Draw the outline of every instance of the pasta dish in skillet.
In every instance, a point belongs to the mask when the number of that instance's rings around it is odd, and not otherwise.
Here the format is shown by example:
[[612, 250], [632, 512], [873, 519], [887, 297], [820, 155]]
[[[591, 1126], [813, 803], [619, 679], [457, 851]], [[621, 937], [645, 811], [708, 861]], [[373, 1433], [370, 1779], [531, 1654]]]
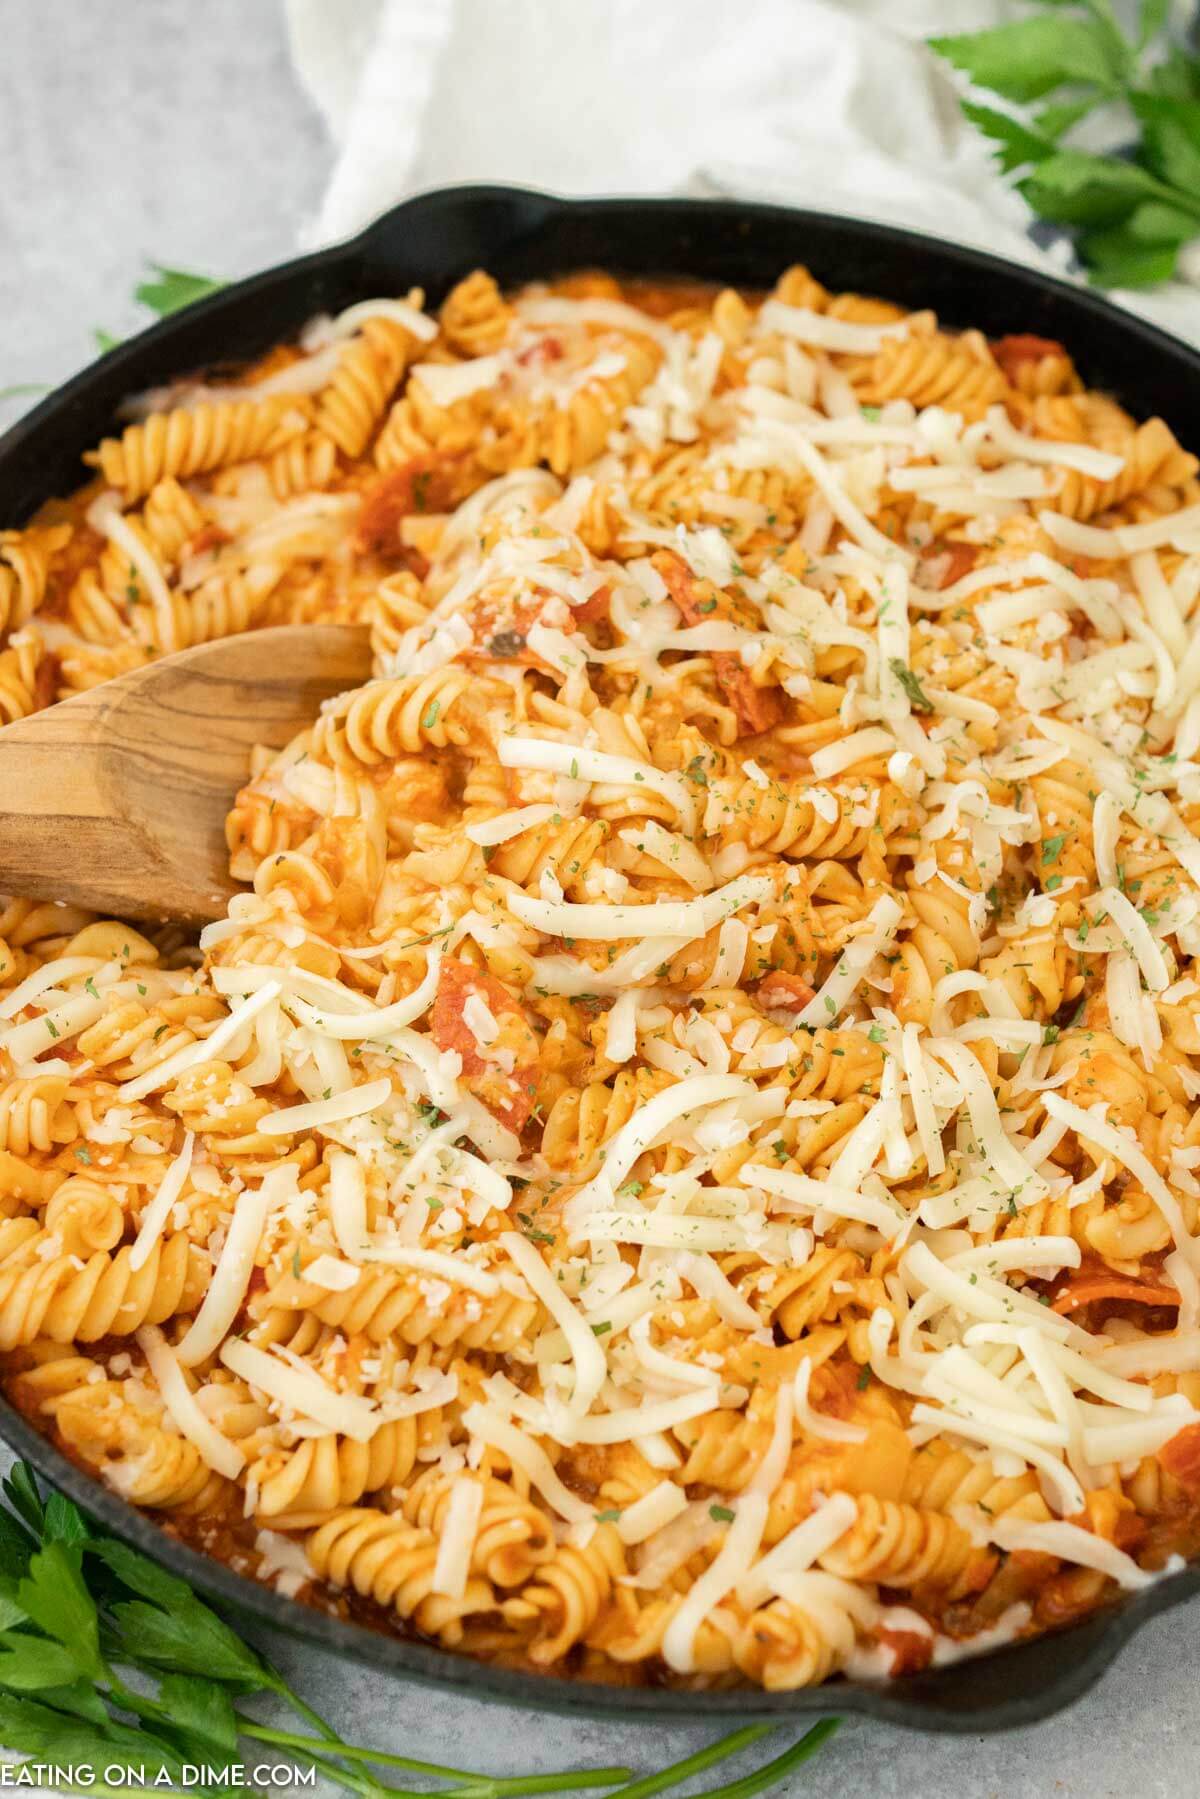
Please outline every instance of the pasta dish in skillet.
[[509, 296], [476, 272], [430, 314], [419, 293], [357, 304], [226, 383], [183, 383], [141, 398], [133, 422], [90, 455], [91, 485], [0, 538], [0, 720], [8, 721], [188, 644], [269, 623], [368, 622], [377, 671], [280, 752], [260, 751], [227, 821], [231, 869], [246, 891], [196, 940], [20, 899], [0, 903], [0, 1344], [7, 1392], [72, 1458], [183, 1537], [294, 1596], [473, 1655], [577, 1678], [800, 1687], [842, 1672], [884, 1678], [1070, 1621], [1196, 1550], [1200, 1528], [1200, 487], [1195, 456], [1081, 381], [1064, 346], [1027, 335], [992, 341], [874, 299], [831, 293], [794, 266], [767, 297], [583, 275]]

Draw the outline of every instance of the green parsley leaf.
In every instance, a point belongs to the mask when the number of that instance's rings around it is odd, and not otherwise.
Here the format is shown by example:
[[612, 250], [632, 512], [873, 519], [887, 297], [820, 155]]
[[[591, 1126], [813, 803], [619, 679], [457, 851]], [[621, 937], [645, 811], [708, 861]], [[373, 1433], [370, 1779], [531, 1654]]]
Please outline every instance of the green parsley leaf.
[[[1170, 0], [1140, 0], [1133, 35], [1125, 37], [1110, 0], [1045, 0], [1039, 15], [989, 31], [930, 40], [933, 46], [980, 89], [989, 90], [1008, 105], [993, 107], [973, 95], [962, 102], [964, 114], [994, 145], [1003, 171], [1024, 173], [1017, 186], [1037, 216], [1074, 233], [1076, 249], [1095, 286], [1148, 287], [1173, 275], [1181, 246], [1200, 233], [1200, 56], [1169, 41]], [[1098, 106], [1103, 106], [1120, 150], [1098, 155], [1071, 142], [1072, 131]], [[1026, 114], [1018, 109], [1047, 95], [1048, 103]], [[1121, 123], [1127, 123], [1138, 139], [1130, 146], [1122, 136]], [[1112, 115], [1124, 107], [1124, 121]]]
[[622, 1514], [621, 1509], [613, 1508], [593, 1514], [597, 1524], [618, 1522]]
[[1041, 863], [1043, 867], [1051, 865], [1058, 859], [1065, 842], [1065, 834], [1059, 834], [1042, 841]]
[[1114, 90], [1124, 72], [1123, 60], [1110, 34], [1098, 28], [1097, 21], [1043, 14], [976, 33], [932, 38], [929, 45], [975, 83], [1015, 102], [1038, 100], [1063, 85], [1088, 83], [1105, 92]]
[[889, 667], [907, 696], [914, 711], [925, 714], [932, 713], [933, 707], [925, 693], [917, 676], [899, 657], [889, 658]]
[[169, 1715], [172, 1727], [185, 1731], [206, 1746], [214, 1745], [232, 1755], [237, 1751], [238, 1725], [231, 1697], [226, 1689], [213, 1680], [190, 1674], [169, 1674], [161, 1682], [159, 1700]]
[[124, 1586], [141, 1597], [168, 1608], [186, 1606], [194, 1597], [186, 1583], [172, 1575], [145, 1556], [114, 1539], [97, 1537], [86, 1544], [86, 1554], [96, 1556]]
[[103, 1678], [105, 1670], [99, 1651], [98, 1611], [82, 1577], [80, 1544], [54, 1540], [31, 1558], [28, 1571], [17, 1587], [16, 1600], [31, 1620], [65, 1648], [74, 1665], [71, 1679], [81, 1672], [93, 1679]]
[[151, 263], [150, 267], [156, 278], [141, 282], [135, 290], [134, 299], [161, 317], [166, 317], [221, 289], [226, 285], [224, 281], [193, 272]]
[[1002, 171], [1007, 173], [1036, 164], [1053, 153], [1055, 146], [1053, 138], [1027, 126], [1011, 114], [970, 101], [963, 101], [961, 107], [964, 116], [996, 145], [995, 159]]
[[856, 1387], [858, 1391], [865, 1391], [869, 1384], [871, 1371], [869, 1366], [864, 1366], [859, 1372], [856, 1382]]
[[1143, 127], [1142, 152], [1146, 166], [1162, 180], [1194, 197], [1200, 198], [1200, 101], [1134, 93], [1130, 97], [1130, 106]]
[[274, 1684], [257, 1655], [188, 1591], [188, 1601], [170, 1613], [141, 1600], [115, 1605], [111, 1614], [118, 1633], [121, 1657], [137, 1664], [228, 1681], [257, 1690]]
[[[1147, 85], [1153, 92], [1178, 99], [1200, 99], [1200, 58], [1175, 44], [1167, 47], [1165, 56], [1148, 72]], [[1168, 0], [1158, 0], [1158, 4], [1166, 4]], [[1156, 0], [1150, 0], [1151, 7]]]
[[31, 1469], [27, 1463], [17, 1462], [2, 1483], [3, 1494], [24, 1526], [39, 1540], [45, 1531], [45, 1517], [42, 1502]]
[[1175, 192], [1139, 166], [1068, 148], [1057, 150], [1018, 184], [1019, 190], [1040, 217], [1059, 224], [1090, 226], [1114, 225], [1126, 217], [1144, 199], [1175, 200]]
[[1033, 124], [1039, 134], [1055, 143], [1093, 110], [1095, 103], [1093, 95], [1073, 102], [1054, 102], [1038, 110], [1033, 116]]
[[52, 1492], [48, 1499], [45, 1508], [45, 1537], [51, 1541], [58, 1541], [68, 1544], [82, 1544], [88, 1540], [90, 1533], [86, 1522], [76, 1506], [60, 1492]]
[[1140, 0], [1138, 24], [1137, 48], [1145, 48], [1149, 41], [1161, 31], [1167, 22], [1170, 11], [1170, 0]]
[[729, 1523], [733, 1522], [735, 1515], [734, 1511], [723, 1505], [714, 1503], [710, 1505], [709, 1512], [710, 1518], [717, 1522]]
[[604, 1335], [612, 1330], [611, 1322], [607, 1321], [603, 1321], [593, 1325], [591, 1328], [594, 1335], [598, 1337]]
[[79, 1677], [79, 1664], [62, 1644], [45, 1637], [36, 1637], [5, 1630], [0, 1635], [0, 1685], [20, 1691], [37, 1691], [71, 1684]]

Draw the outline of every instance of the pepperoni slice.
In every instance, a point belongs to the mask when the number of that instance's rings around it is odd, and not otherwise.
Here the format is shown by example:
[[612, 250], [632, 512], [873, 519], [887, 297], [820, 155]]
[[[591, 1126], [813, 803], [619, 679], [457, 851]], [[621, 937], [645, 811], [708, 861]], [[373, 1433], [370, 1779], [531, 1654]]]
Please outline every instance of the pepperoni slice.
[[1158, 1459], [1163, 1468], [1177, 1480], [1191, 1497], [1200, 1497], [1200, 1423], [1186, 1426], [1168, 1441], [1158, 1453]]
[[[666, 584], [671, 597], [689, 626], [713, 620], [729, 621], [750, 630], [761, 630], [761, 623], [751, 605], [712, 583], [695, 575], [679, 557], [669, 552], [660, 552], [651, 560]], [[780, 722], [783, 709], [778, 690], [756, 687], [739, 656], [730, 652], [712, 652], [712, 660], [719, 685], [736, 713], [740, 735], [758, 735]]]
[[586, 624], [598, 622], [608, 618], [612, 595], [610, 587], [606, 584], [597, 589], [589, 598], [580, 605], [572, 607], [573, 618], [578, 623]]
[[453, 462], [429, 454], [419, 456], [379, 477], [364, 490], [357, 535], [359, 549], [399, 557], [404, 549], [400, 537], [401, 520], [410, 515], [436, 513], [447, 510], [462, 496], [457, 491], [458, 469]]
[[[499, 980], [459, 959], [443, 956], [431, 1018], [431, 1035], [439, 1049], [457, 1051], [462, 1060], [461, 1083], [512, 1131], [519, 1133], [530, 1116], [535, 1102], [539, 1043], [521, 1005]], [[477, 996], [500, 1029], [491, 1042], [480, 1042], [465, 1013], [470, 997]]]
[[774, 969], [760, 983], [757, 989], [757, 997], [760, 1004], [772, 1010], [802, 1011], [815, 996], [815, 990], [797, 974]]
[[1013, 334], [994, 341], [991, 347], [993, 356], [1010, 382], [1015, 382], [1020, 367], [1025, 363], [1042, 361], [1046, 356], [1066, 356], [1066, 351], [1062, 343], [1032, 334]]
[[1122, 1276], [1097, 1259], [1085, 1257], [1080, 1267], [1072, 1271], [1053, 1290], [1052, 1310], [1064, 1316], [1100, 1300], [1112, 1300], [1154, 1306], [1178, 1307], [1180, 1300], [1175, 1288], [1160, 1280]]
[[922, 552], [921, 559], [926, 575], [930, 578], [924, 584], [939, 591], [951, 586], [974, 568], [978, 555], [978, 547], [967, 543], [953, 542], [945, 545], [930, 546]]
[[909, 1673], [922, 1671], [929, 1666], [933, 1654], [934, 1639], [932, 1631], [928, 1633], [891, 1628], [880, 1626], [877, 1630], [878, 1641], [892, 1652], [891, 1678], [895, 1678]]

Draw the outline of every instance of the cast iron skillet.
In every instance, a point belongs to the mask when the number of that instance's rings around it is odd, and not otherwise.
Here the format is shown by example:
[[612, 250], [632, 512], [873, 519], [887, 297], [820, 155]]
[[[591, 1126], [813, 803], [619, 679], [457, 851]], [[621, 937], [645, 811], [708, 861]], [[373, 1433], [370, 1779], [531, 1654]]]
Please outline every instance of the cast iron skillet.
[[[0, 439], [0, 526], [18, 526], [49, 496], [71, 492], [83, 476], [80, 453], [113, 428], [117, 406], [130, 393], [191, 372], [250, 358], [294, 333], [316, 313], [419, 284], [436, 305], [455, 281], [481, 265], [506, 285], [592, 265], [633, 274], [688, 276], [764, 288], [791, 262], [802, 261], [828, 286], [885, 296], [912, 308], [933, 307], [944, 322], [990, 334], [1033, 333], [1065, 342], [1088, 382], [1112, 392], [1139, 418], [1161, 414], [1185, 443], [1200, 441], [1200, 354], [1093, 296], [985, 254], [896, 229], [811, 212], [723, 201], [561, 199], [515, 188], [464, 187], [427, 194], [394, 208], [356, 239], [238, 283], [126, 343], [68, 382]], [[854, 1682], [778, 1695], [741, 1690], [699, 1694], [576, 1683], [490, 1667], [429, 1646], [392, 1638], [321, 1615], [183, 1546], [71, 1463], [0, 1398], [0, 1435], [96, 1519], [229, 1608], [382, 1670], [480, 1697], [567, 1713], [649, 1718], [708, 1716], [735, 1719], [849, 1710], [915, 1728], [974, 1733], [1029, 1723], [1068, 1704], [1092, 1685], [1146, 1618], [1200, 1591], [1200, 1564], [1189, 1568], [1067, 1631], [879, 1687]]]

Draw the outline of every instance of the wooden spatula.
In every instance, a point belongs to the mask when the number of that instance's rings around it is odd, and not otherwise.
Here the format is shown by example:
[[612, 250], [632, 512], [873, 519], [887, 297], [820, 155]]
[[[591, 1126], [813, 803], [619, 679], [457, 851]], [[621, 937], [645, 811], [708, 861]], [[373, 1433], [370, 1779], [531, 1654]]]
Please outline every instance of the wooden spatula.
[[316, 716], [322, 701], [364, 682], [372, 667], [368, 631], [356, 626], [286, 626], [212, 641], [164, 658], [0, 729], [0, 894], [60, 900], [131, 919], [196, 923], [222, 916], [235, 885], [228, 875], [224, 823], [234, 795], [247, 778], [251, 748], [257, 741], [279, 748]]

